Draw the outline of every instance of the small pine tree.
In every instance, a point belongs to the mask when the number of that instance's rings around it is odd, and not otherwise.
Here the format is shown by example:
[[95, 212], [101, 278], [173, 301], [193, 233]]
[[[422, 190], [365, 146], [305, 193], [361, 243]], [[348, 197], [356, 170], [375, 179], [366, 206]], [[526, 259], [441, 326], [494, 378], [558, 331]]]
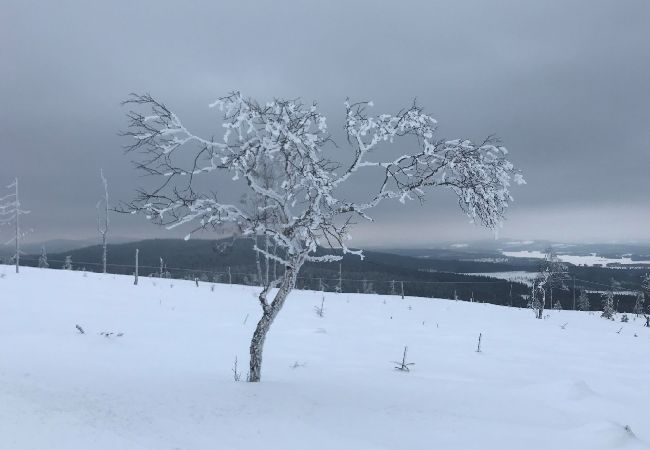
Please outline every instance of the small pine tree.
[[639, 291], [636, 295], [636, 299], [635, 304], [633, 310], [633, 312], [637, 317], [643, 313], [645, 300], [645, 296], [643, 292]]
[[578, 307], [580, 311], [588, 311], [592, 308], [591, 307], [588, 295], [586, 291], [582, 290], [579, 296], [578, 301]]
[[603, 309], [601, 316], [607, 319], [613, 320], [615, 314], [614, 303], [614, 293], [611, 289], [603, 295], [602, 303]]
[[559, 300], [556, 300], [553, 306], [553, 309], [558, 311], [561, 310], [562, 310], [562, 306]]
[[644, 292], [646, 296], [650, 297], [650, 274], [645, 274], [642, 278], [641, 288], [642, 292]]
[[38, 263], [38, 267], [41, 268], [49, 268], [49, 263], [48, 265], [46, 250], [44, 246], [42, 248], [42, 252], [39, 258]]
[[63, 266], [62, 269], [65, 270], [73, 270], [72, 259], [72, 257], [68, 255], [68, 256], [65, 257], [65, 261]]

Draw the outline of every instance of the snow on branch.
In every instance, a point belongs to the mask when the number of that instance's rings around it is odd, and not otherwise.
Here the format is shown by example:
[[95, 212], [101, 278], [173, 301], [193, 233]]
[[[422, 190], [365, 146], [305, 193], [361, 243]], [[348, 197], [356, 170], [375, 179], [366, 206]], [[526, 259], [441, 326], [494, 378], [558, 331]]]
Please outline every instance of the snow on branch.
[[[368, 115], [372, 102], [346, 103], [345, 131], [352, 154], [350, 163], [327, 158], [323, 150], [332, 142], [325, 119], [315, 103], [305, 104], [298, 99], [276, 99], [263, 104], [234, 92], [209, 105], [222, 113], [221, 126], [223, 134], [219, 139], [201, 137], [192, 133], [174, 112], [148, 94], [131, 96], [125, 103], [137, 110], [127, 113], [129, 128], [123, 135], [132, 138], [127, 150], [138, 156], [135, 165], [158, 182], [154, 188], [141, 190], [127, 208], [131, 213], [143, 212], [149, 220], [170, 229], [186, 225], [192, 226], [186, 238], [199, 230], [230, 224], [243, 236], [254, 238], [259, 279], [264, 286], [259, 298], [263, 313], [251, 340], [249, 381], [260, 381], [263, 346], [267, 332], [296, 283], [298, 274], [304, 262], [335, 262], [347, 254], [363, 256], [361, 251], [348, 248], [347, 243], [355, 219], [372, 220], [370, 210], [385, 200], [421, 200], [430, 188], [449, 188], [457, 197], [460, 208], [474, 221], [491, 228], [498, 227], [511, 200], [510, 183], [524, 183], [523, 179], [506, 158], [507, 151], [491, 138], [478, 145], [466, 139], [435, 140], [436, 121], [415, 104], [395, 114]], [[340, 188], [361, 169], [377, 171], [383, 177], [376, 187], [358, 201], [347, 198]], [[385, 161], [375, 161], [368, 158], [380, 144], [390, 144], [399, 139], [410, 139], [418, 144], [416, 151]], [[270, 283], [268, 260], [282, 264], [281, 278]], [[229, 181], [233, 189], [211, 190], [221, 181]], [[246, 194], [238, 201], [229, 198], [242, 188]], [[266, 259], [266, 276], [262, 275], [260, 255]], [[264, 250], [257, 245], [257, 237], [264, 236]], [[329, 254], [322, 254], [322, 247], [337, 249]], [[266, 299], [277, 285], [272, 302]]]
[[[195, 223], [193, 231], [230, 222], [244, 235], [267, 235], [283, 252], [283, 258], [256, 247], [255, 251], [282, 264], [296, 268], [306, 261], [337, 261], [341, 255], [313, 256], [321, 246], [341, 248], [344, 253], [362, 254], [357, 250], [350, 250], [346, 245], [354, 217], [372, 221], [369, 211], [384, 200], [422, 200], [429, 188], [444, 187], [455, 193], [460, 207], [472, 220], [490, 228], [498, 228], [512, 199], [510, 189], [512, 184], [523, 184], [524, 180], [507, 158], [507, 150], [491, 137], [477, 144], [466, 139], [435, 140], [437, 121], [415, 104], [395, 114], [369, 115], [372, 102], [346, 103], [345, 129], [353, 160], [344, 167], [342, 162], [328, 159], [322, 151], [331, 141], [325, 117], [319, 112], [316, 104], [305, 104], [298, 100], [277, 99], [261, 104], [234, 91], [209, 105], [222, 113], [223, 137], [207, 139], [193, 134], [172, 111], [149, 95], [133, 95], [124, 103], [144, 112], [128, 112], [129, 128], [123, 135], [133, 138], [127, 150], [140, 154], [136, 166], [147, 173], [159, 177], [161, 183], [154, 189], [140, 192], [138, 197], [130, 206], [133, 211], [142, 211], [151, 219], [170, 228]], [[242, 184], [248, 193], [244, 207], [220, 201], [216, 193], [201, 191], [194, 179], [199, 176], [214, 176]], [[361, 203], [344, 198], [337, 189], [361, 169], [380, 171], [383, 179]], [[417, 144], [417, 151], [386, 161], [373, 161], [368, 158], [378, 145], [409, 137]]]

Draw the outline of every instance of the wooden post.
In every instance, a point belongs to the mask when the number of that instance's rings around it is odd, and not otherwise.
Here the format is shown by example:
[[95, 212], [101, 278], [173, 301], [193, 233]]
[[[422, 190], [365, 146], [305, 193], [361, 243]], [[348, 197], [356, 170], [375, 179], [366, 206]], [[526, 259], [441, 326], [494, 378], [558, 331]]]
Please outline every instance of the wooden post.
[[20, 259], [20, 230], [19, 226], [20, 206], [18, 184], [18, 179], [16, 176], [15, 181], [15, 253], [15, 267], [16, 273], [19, 273]]
[[232, 284], [232, 279], [231, 268], [232, 267], [228, 266], [228, 270], [229, 284]]
[[339, 266], [339, 281], [338, 292], [340, 293], [344, 292], [342, 290], [342, 263], [340, 263]]
[[576, 308], [576, 297], [575, 278], [575, 274], [573, 277], [573, 309], [575, 312]]
[[139, 249], [136, 249], [135, 254], [135, 272], [134, 285], [136, 285], [138, 284], [139, 266]]
[[401, 298], [404, 299], [404, 282], [402, 281], [400, 281], [401, 289]]

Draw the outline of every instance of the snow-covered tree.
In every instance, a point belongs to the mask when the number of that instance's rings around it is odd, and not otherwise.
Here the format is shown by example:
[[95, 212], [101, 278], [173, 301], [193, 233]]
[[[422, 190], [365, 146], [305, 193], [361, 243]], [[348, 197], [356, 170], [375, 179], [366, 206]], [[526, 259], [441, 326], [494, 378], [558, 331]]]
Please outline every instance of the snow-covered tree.
[[587, 290], [582, 290], [580, 293], [578, 300], [578, 309], [581, 311], [590, 311], [591, 307], [588, 295], [586, 291]]
[[537, 319], [543, 319], [543, 315], [546, 302], [547, 290], [550, 274], [547, 270], [541, 270], [533, 281], [532, 294], [530, 303], [530, 307], [534, 310]]
[[372, 282], [365, 279], [364, 279], [362, 280], [361, 281], [361, 292], [365, 294], [373, 294], [375, 293], [373, 284]]
[[644, 274], [646, 275], [642, 276], [641, 289], [644, 293], [646, 297], [650, 297], [650, 274]]
[[109, 207], [108, 184], [103, 172], [103, 169], [100, 169], [100, 175], [104, 192], [103, 197], [97, 204], [96, 207], [98, 211], [97, 224], [97, 228], [102, 240], [102, 267], [103, 273], [107, 273], [107, 236], [109, 228]]
[[614, 294], [613, 290], [609, 290], [603, 294], [602, 305], [603, 310], [601, 316], [607, 319], [613, 319], [616, 312], [614, 306]]
[[556, 300], [553, 306], [553, 309], [557, 311], [558, 311], [562, 310], [562, 306], [560, 301], [558, 300]]
[[47, 255], [46, 251], [45, 246], [42, 246], [42, 251], [40, 257], [39, 255], [38, 266], [40, 268], [49, 268], [49, 265], [47, 259]]
[[0, 225], [13, 225], [14, 229], [14, 237], [7, 242], [8, 243], [14, 242], [15, 248], [15, 252], [13, 257], [16, 273], [19, 273], [21, 250], [20, 244], [22, 235], [20, 225], [20, 216], [29, 212], [20, 208], [21, 205], [19, 197], [19, 187], [18, 178], [15, 178], [14, 182], [7, 186], [8, 190], [13, 188], [13, 192], [0, 197]]
[[548, 292], [546, 297], [549, 301], [549, 306], [554, 306], [553, 297], [553, 293], [554, 289], [568, 290], [566, 282], [569, 278], [568, 269], [567, 265], [561, 261], [553, 248], [550, 247], [546, 250], [544, 259], [541, 264], [540, 273], [544, 272], [548, 273], [545, 279], [544, 289]]
[[[267, 333], [295, 285], [301, 267], [307, 262], [330, 262], [340, 260], [344, 254], [362, 255], [361, 251], [348, 248], [349, 231], [354, 219], [371, 220], [370, 210], [385, 200], [422, 200], [428, 188], [448, 188], [457, 196], [460, 207], [473, 220], [491, 229], [498, 227], [509, 204], [511, 182], [522, 184], [524, 180], [506, 157], [507, 151], [491, 138], [477, 144], [467, 139], [443, 140], [435, 139], [436, 121], [415, 104], [395, 114], [369, 115], [373, 102], [345, 102], [345, 131], [351, 152], [341, 155], [340, 147], [335, 148], [324, 117], [315, 104], [307, 105], [298, 100], [277, 99], [261, 104], [236, 92], [219, 99], [211, 105], [223, 111], [223, 136], [219, 139], [201, 137], [191, 132], [175, 113], [149, 95], [133, 95], [126, 103], [139, 110], [128, 112], [129, 130], [123, 134], [132, 138], [131, 152], [140, 154], [138, 167], [159, 180], [155, 187], [141, 190], [129, 207], [132, 212], [143, 212], [151, 220], [170, 229], [192, 224], [186, 239], [195, 231], [209, 228], [218, 229], [227, 223], [235, 224], [242, 236], [264, 235], [276, 246], [278, 252], [274, 254], [256, 244], [253, 250], [285, 267], [278, 279], [268, 281], [258, 296], [262, 314], [251, 340], [249, 381], [260, 381], [263, 349]], [[371, 192], [342, 190], [360, 171], [373, 171], [378, 175], [378, 186]], [[382, 161], [371, 159], [379, 148], [398, 139], [415, 151]], [[263, 201], [257, 209], [243, 208], [231, 194], [242, 190]], [[270, 184], [264, 185], [263, 170], [273, 171]], [[215, 191], [221, 181], [231, 182], [231, 188]], [[332, 248], [329, 252], [315, 254], [322, 248]]]
[[73, 270], [72, 257], [69, 255], [65, 257], [65, 259], [64, 263], [62, 267], [63, 270]]
[[616, 291], [620, 291], [622, 289], [622, 285], [620, 281], [617, 280], [613, 277], [611, 277], [610, 280], [610, 285], [612, 290], [616, 292]]
[[637, 317], [642, 314], [643, 314], [644, 311], [645, 295], [642, 291], [638, 291], [636, 294], [635, 303], [633, 310], [633, 312]]

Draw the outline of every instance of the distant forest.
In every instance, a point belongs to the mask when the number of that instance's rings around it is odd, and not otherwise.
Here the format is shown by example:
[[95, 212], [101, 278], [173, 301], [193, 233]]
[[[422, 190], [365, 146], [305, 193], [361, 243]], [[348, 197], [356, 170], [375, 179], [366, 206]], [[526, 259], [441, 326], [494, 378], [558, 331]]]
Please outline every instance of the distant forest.
[[[527, 307], [530, 287], [523, 283], [467, 274], [518, 271], [536, 272], [539, 260], [520, 258], [513, 258], [489, 262], [486, 253], [479, 254], [463, 253], [464, 259], [447, 259], [461, 256], [446, 254], [439, 259], [409, 256], [375, 251], [364, 251], [364, 259], [347, 254], [341, 263], [308, 263], [302, 268], [297, 284], [298, 289], [351, 292], [402, 295], [411, 296], [443, 298], [482, 302], [519, 307]], [[252, 239], [199, 240], [155, 239], [108, 246], [108, 272], [118, 274], [133, 274], [135, 250], [139, 249], [139, 276], [161, 277], [161, 257], [163, 266], [162, 275], [170, 278], [253, 285], [260, 284]], [[564, 309], [571, 309], [581, 289], [589, 290], [592, 309], [599, 309], [601, 296], [597, 291], [603, 291], [614, 285], [619, 292], [637, 290], [643, 270], [577, 266], [569, 265], [571, 280], [567, 280], [567, 290], [555, 289], [553, 300], [559, 300]], [[60, 269], [69, 256], [74, 270], [101, 272], [101, 246], [97, 245], [47, 255], [49, 268]], [[622, 313], [631, 311], [634, 301], [634, 295], [617, 295], [618, 308]], [[39, 255], [27, 255], [21, 258], [21, 263], [27, 266], [38, 266]], [[280, 274], [283, 269], [270, 262], [269, 275]], [[266, 276], [262, 259], [262, 278]], [[574, 292], [573, 277], [577, 280]], [[481, 261], [471, 260], [472, 255]]]

